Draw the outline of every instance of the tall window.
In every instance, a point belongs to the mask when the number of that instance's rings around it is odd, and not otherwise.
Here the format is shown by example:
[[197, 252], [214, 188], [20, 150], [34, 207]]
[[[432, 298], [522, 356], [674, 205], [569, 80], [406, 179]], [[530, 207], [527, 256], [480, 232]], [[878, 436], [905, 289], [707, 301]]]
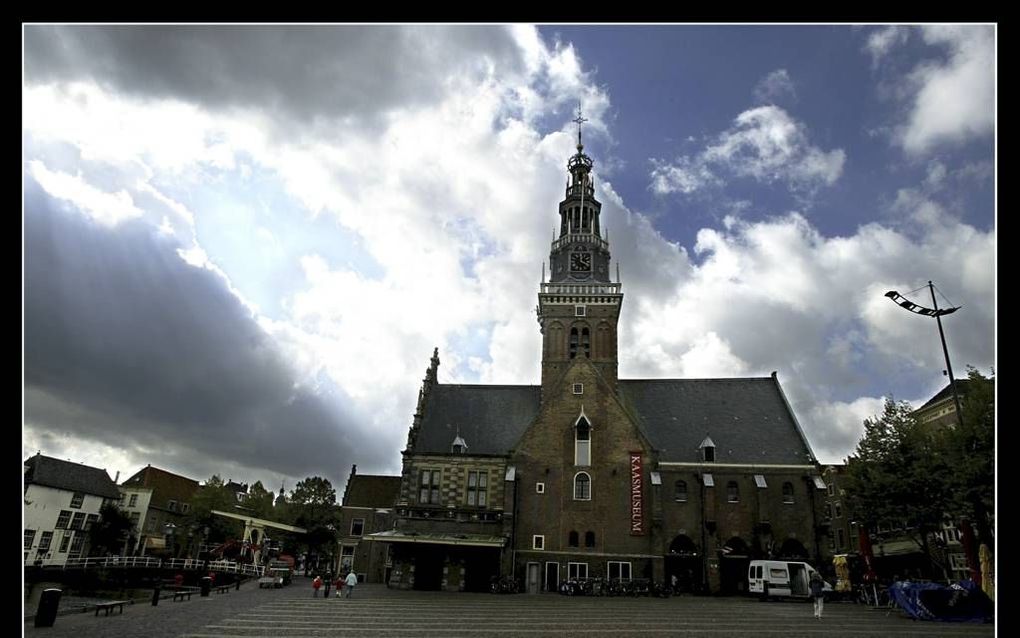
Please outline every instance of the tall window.
[[365, 522], [363, 518], [356, 518], [352, 520], [351, 528], [350, 532], [352, 536], [359, 536], [363, 535], [364, 527], [364, 522]]
[[575, 465], [587, 467], [591, 465], [591, 440], [591, 429], [590, 425], [586, 419], [581, 418], [575, 426]]
[[138, 494], [131, 494], [130, 498], [129, 499], [128, 507], [135, 507], [137, 504], [138, 498]]
[[674, 500], [677, 502], [686, 502], [688, 499], [687, 485], [685, 481], [681, 480], [677, 480], [675, 484], [675, 491]]
[[585, 548], [595, 548], [595, 533], [592, 531], [587, 531], [585, 535]]
[[76, 533], [72, 541], [70, 550], [72, 554], [79, 553], [81, 552], [84, 544], [85, 535], [80, 533]]
[[75, 515], [71, 524], [71, 529], [80, 530], [84, 528], [84, 524], [86, 519], [86, 514], [82, 512], [73, 514]]
[[70, 505], [70, 507], [76, 509], [80, 509], [83, 503], [84, 497], [84, 493], [78, 492], [74, 492]]
[[568, 545], [571, 547], [579, 547], [579, 533], [573, 530], [569, 532], [568, 539]]
[[67, 553], [68, 549], [72, 535], [72, 532], [66, 530], [63, 534], [58, 551], [61, 553]]
[[842, 514], [841, 507], [840, 505], [837, 501], [834, 505], [835, 518], [841, 518]]
[[579, 354], [586, 358], [590, 357], [590, 342], [591, 340], [589, 328], [583, 327], [579, 330], [577, 327], [571, 328], [569, 342], [569, 358], [573, 359]]
[[607, 572], [610, 579], [618, 579], [631, 580], [631, 562], [608, 561], [608, 568]]
[[28, 529], [24, 529], [24, 549], [27, 550], [31, 549], [36, 535], [36, 530]]
[[345, 545], [341, 547], [341, 559], [340, 566], [342, 571], [350, 571], [353, 567], [355, 546]]
[[440, 504], [440, 490], [441, 470], [423, 470], [420, 472], [419, 485], [419, 504]]
[[487, 503], [487, 471], [469, 471], [468, 475], [467, 496], [467, 505], [472, 506], [486, 507]]
[[838, 528], [837, 531], [838, 536], [837, 547], [838, 550], [843, 550], [845, 545], [845, 530], [842, 528]]
[[574, 500], [591, 500], [591, 480], [588, 474], [584, 472], [580, 472], [575, 476], [574, 489]]
[[727, 501], [731, 503], [739, 502], [739, 488], [737, 482], [733, 481], [729, 481], [727, 485]]
[[791, 482], [784, 482], [782, 488], [783, 503], [794, 503], [794, 490], [793, 486]]
[[69, 510], [61, 510], [56, 525], [56, 529], [66, 529], [70, 522], [72, 514]]
[[99, 514], [88, 514], [84, 527], [84, 530], [87, 531], [99, 520]]
[[51, 544], [53, 535], [53, 531], [46, 531], [41, 534], [39, 543], [38, 548], [38, 553], [44, 553], [49, 551]]
[[588, 563], [580, 563], [568, 562], [568, 578], [573, 580], [587, 578], [588, 576]]

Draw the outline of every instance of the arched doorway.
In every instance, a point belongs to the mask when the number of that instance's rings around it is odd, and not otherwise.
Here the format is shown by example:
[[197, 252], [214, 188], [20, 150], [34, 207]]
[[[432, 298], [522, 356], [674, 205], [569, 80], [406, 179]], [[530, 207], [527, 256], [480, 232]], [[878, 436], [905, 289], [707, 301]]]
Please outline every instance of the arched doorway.
[[702, 557], [693, 541], [687, 535], [681, 534], [673, 539], [664, 558], [666, 583], [672, 584], [674, 575], [676, 578], [675, 593], [691, 593], [703, 591], [703, 566]]
[[801, 542], [793, 538], [788, 538], [783, 543], [779, 551], [778, 558], [782, 560], [802, 560], [806, 561], [809, 557], [807, 550]]
[[747, 571], [750, 560], [750, 552], [747, 543], [739, 537], [731, 537], [719, 551], [720, 561], [720, 591], [724, 594], [736, 594], [745, 592], [747, 588]]

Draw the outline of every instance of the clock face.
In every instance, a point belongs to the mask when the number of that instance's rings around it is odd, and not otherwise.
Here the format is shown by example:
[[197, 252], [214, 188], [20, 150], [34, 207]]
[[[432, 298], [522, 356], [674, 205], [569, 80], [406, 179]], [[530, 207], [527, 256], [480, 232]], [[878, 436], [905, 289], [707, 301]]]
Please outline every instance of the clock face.
[[572, 272], [589, 272], [591, 269], [591, 253], [571, 253], [570, 268]]

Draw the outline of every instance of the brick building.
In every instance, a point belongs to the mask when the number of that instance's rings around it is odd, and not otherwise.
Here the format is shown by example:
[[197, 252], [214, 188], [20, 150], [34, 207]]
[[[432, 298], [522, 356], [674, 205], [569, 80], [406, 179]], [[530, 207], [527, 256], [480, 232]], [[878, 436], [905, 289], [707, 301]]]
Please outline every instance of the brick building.
[[439, 351], [434, 353], [423, 382], [405, 450], [394, 528], [365, 537], [391, 545], [391, 587], [482, 591], [496, 575], [514, 575], [531, 592], [552, 591], [567, 577], [652, 578], [660, 582], [674, 575], [694, 589], [737, 593], [746, 587], [747, 562], [755, 556], [796, 556], [818, 561], [830, 555], [826, 522], [822, 517], [825, 489], [816, 460], [776, 377], [725, 379], [618, 379], [617, 329], [624, 295], [620, 281], [611, 281], [609, 244], [600, 229], [600, 211], [591, 176], [592, 160], [584, 154], [579, 131], [577, 152], [568, 162], [569, 179], [564, 200], [559, 205], [559, 235], [551, 244], [549, 280], [540, 283], [537, 312], [543, 338], [540, 386], [452, 385], [438, 383]]
[[393, 527], [394, 513], [393, 509], [399, 492], [401, 480], [399, 476], [357, 475], [357, 466], [353, 464], [341, 502], [339, 530], [340, 534], [338, 572], [354, 571], [362, 582], [385, 582], [388, 578], [387, 569], [390, 565], [387, 544], [364, 542], [365, 535], [389, 530]]
[[198, 481], [148, 465], [121, 483], [120, 490], [123, 496], [122, 506], [129, 514], [136, 525], [134, 534], [139, 541], [135, 552], [139, 555], [152, 555], [178, 556], [187, 552], [189, 541], [184, 523], [185, 516], [190, 511], [191, 503], [199, 487]]

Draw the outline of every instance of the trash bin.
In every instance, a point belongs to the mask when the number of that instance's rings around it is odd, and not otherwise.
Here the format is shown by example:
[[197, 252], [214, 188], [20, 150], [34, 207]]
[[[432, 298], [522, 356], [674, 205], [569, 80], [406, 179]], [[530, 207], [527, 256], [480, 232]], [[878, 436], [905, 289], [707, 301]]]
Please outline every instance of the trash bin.
[[154, 606], [158, 606], [159, 601], [161, 593], [161, 584], [157, 582], [155, 585], [151, 604]]
[[44, 589], [41, 595], [34, 622], [34, 627], [52, 627], [56, 617], [62, 590], [54, 588]]
[[210, 592], [212, 581], [211, 577], [207, 576], [201, 578], [200, 583], [200, 597], [208, 597], [210, 594]]

